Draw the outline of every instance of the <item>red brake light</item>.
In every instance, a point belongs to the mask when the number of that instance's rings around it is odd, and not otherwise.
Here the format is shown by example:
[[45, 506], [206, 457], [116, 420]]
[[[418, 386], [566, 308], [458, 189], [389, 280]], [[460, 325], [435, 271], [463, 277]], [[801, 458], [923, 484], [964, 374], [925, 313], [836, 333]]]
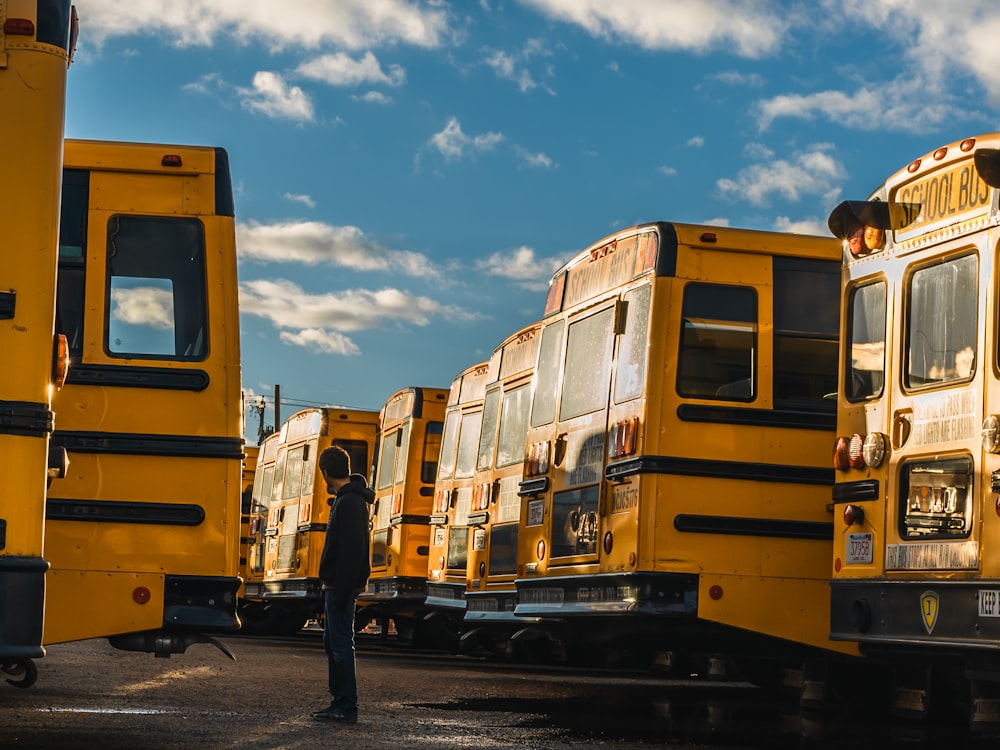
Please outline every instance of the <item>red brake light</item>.
[[834, 451], [833, 458], [834, 468], [839, 471], [845, 471], [850, 468], [849, 451], [849, 439], [841, 436], [837, 438]]
[[30, 19], [22, 18], [9, 18], [5, 20], [3, 30], [6, 35], [31, 36], [35, 36], [35, 25]]
[[857, 524], [861, 524], [864, 520], [864, 510], [862, 507], [854, 505], [848, 505], [844, 507], [843, 518], [845, 525], [850, 526]]
[[162, 157], [161, 165], [165, 167], [182, 167], [182, 159], [180, 155], [174, 154], [167, 154]]

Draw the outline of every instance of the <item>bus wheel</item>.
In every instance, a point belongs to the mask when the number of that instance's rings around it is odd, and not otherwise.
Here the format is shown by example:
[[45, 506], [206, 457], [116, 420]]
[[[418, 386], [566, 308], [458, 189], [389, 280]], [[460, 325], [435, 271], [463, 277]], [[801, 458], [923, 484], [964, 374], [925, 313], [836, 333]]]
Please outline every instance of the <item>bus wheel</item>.
[[0, 670], [19, 679], [7, 679], [8, 683], [20, 689], [27, 689], [34, 685], [37, 679], [37, 668], [33, 661], [29, 659], [18, 661], [0, 665]]

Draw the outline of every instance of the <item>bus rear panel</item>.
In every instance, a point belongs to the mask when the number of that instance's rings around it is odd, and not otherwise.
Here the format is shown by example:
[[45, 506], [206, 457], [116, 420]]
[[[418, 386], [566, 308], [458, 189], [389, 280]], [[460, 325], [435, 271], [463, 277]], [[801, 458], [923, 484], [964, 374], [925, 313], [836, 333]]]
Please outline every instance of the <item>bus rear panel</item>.
[[390, 620], [403, 640], [418, 641], [422, 639], [421, 623], [426, 610], [429, 528], [434, 484], [442, 442], [442, 433], [448, 390], [438, 388], [408, 387], [394, 393], [381, 408], [372, 483], [375, 494], [371, 520], [371, 574], [366, 591], [359, 596], [359, 626], [369, 622], [376, 622], [384, 635], [390, 633]]
[[234, 212], [228, 157], [223, 149], [207, 147], [68, 140], [65, 147], [57, 300], [57, 329], [67, 336], [73, 364], [66, 386], [53, 400], [59, 418], [53, 442], [69, 453], [71, 470], [51, 486], [46, 508], [46, 551], [51, 563], [45, 630], [46, 644], [108, 636], [117, 647], [166, 655], [181, 652], [205, 633], [233, 631], [240, 626], [236, 613], [243, 444]]
[[563, 645], [582, 654], [605, 647], [644, 657], [664, 650], [679, 655], [723, 651], [735, 657], [782, 657], [799, 652], [857, 652], [850, 644], [832, 643], [828, 637], [831, 466], [828, 443], [834, 427], [840, 248], [824, 238], [657, 222], [616, 233], [582, 252], [554, 275], [546, 304], [527, 436], [517, 578], [517, 615], [540, 618]]

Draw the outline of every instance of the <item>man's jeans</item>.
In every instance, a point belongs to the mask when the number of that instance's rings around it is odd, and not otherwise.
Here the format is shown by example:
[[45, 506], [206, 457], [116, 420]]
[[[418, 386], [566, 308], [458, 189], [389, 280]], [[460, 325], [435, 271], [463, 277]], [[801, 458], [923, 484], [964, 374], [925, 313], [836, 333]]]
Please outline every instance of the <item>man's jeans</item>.
[[328, 658], [329, 680], [329, 688], [334, 705], [349, 713], [356, 713], [358, 701], [355, 659], [354, 629], [355, 615], [355, 602], [353, 597], [335, 604], [332, 591], [326, 590], [324, 596], [325, 627], [323, 643]]

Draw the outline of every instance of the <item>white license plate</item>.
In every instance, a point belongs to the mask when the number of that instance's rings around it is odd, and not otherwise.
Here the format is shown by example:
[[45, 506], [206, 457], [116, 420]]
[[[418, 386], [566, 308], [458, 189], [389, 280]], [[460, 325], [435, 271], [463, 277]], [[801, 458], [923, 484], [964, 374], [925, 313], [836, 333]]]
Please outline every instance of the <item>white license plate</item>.
[[873, 533], [852, 533], [847, 535], [846, 541], [845, 560], [847, 564], [869, 564], [873, 562]]
[[1000, 617], [1000, 591], [996, 590], [985, 590], [981, 589], [978, 591], [979, 609], [979, 616], [984, 617]]
[[544, 505], [542, 500], [533, 500], [528, 503], [528, 511], [527, 526], [540, 526], [543, 522], [543, 513]]

